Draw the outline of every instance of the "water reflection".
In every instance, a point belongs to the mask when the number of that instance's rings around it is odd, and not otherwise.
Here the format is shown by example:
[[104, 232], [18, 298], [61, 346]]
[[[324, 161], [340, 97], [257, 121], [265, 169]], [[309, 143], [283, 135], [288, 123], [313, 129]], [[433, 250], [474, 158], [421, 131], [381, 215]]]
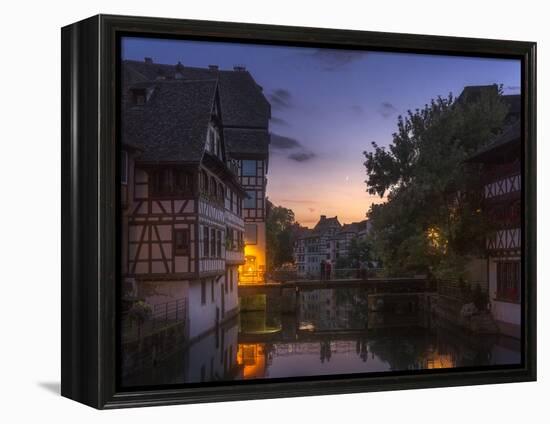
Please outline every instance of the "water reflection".
[[467, 334], [452, 326], [437, 321], [418, 304], [404, 298], [388, 302], [381, 308], [379, 304], [369, 305], [369, 296], [357, 289], [320, 289], [300, 292], [297, 296], [295, 310], [291, 313], [282, 313], [285, 300], [275, 296], [267, 298], [264, 310], [240, 313], [238, 319], [220, 326], [193, 343], [185, 346], [184, 340], [174, 342], [172, 351], [162, 355], [157, 353], [154, 360], [144, 361], [141, 367], [128, 368], [123, 380], [126, 385], [170, 384], [242, 379], [252, 379], [411, 370], [504, 364], [516, 364], [520, 362], [520, 346], [517, 340], [503, 337]]

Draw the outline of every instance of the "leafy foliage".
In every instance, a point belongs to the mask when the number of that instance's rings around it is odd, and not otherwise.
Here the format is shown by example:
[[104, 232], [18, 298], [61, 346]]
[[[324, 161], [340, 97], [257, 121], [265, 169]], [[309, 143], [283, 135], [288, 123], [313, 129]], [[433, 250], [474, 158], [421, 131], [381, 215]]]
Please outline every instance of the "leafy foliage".
[[369, 262], [374, 260], [372, 253], [372, 248], [370, 240], [366, 239], [353, 238], [350, 242], [349, 251], [347, 256], [338, 258], [336, 262], [336, 268], [342, 269], [343, 268], [352, 268], [357, 269], [361, 267], [361, 264], [365, 264]]
[[375, 255], [381, 259], [390, 274], [409, 273], [425, 273], [444, 278], [452, 276], [456, 278], [463, 273], [466, 255], [481, 252], [484, 239], [489, 227], [481, 212], [482, 193], [480, 183], [480, 165], [464, 164], [467, 158], [490, 141], [495, 134], [499, 132], [507, 112], [506, 105], [501, 101], [501, 88], [497, 90], [485, 90], [474, 100], [455, 99], [451, 94], [446, 98], [438, 97], [425, 106], [398, 118], [397, 130], [393, 135], [393, 141], [387, 149], [373, 142], [373, 151], [364, 152], [368, 193], [388, 198], [386, 203], [372, 206], [368, 214], [372, 227], [372, 242]]
[[293, 227], [296, 226], [294, 212], [290, 209], [280, 206], [275, 206], [268, 198], [266, 201], [266, 209], [267, 217], [266, 221], [267, 255], [267, 266], [270, 270], [278, 267], [287, 262], [291, 262], [294, 258], [292, 257], [294, 240], [293, 233]]
[[128, 313], [129, 318], [132, 320], [139, 323], [143, 323], [144, 322], [151, 317], [152, 312], [152, 308], [150, 304], [149, 304], [141, 300], [134, 303]]

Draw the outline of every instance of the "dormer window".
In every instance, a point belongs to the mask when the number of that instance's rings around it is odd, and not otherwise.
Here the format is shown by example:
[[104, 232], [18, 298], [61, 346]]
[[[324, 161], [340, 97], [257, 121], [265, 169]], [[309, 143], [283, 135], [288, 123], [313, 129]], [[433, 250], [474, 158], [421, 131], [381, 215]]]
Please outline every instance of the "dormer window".
[[222, 152], [220, 138], [218, 130], [214, 125], [209, 125], [207, 135], [207, 150], [212, 154], [221, 159], [222, 159]]
[[146, 90], [144, 89], [132, 89], [132, 100], [133, 104], [137, 106], [141, 106], [145, 105], [146, 101]]

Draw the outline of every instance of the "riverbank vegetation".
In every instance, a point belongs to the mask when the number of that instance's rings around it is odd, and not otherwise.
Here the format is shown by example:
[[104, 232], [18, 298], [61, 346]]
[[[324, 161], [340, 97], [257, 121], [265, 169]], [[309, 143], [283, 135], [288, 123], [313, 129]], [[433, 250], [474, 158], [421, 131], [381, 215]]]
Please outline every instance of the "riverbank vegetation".
[[500, 131], [507, 112], [507, 107], [501, 99], [502, 87], [497, 90], [487, 90], [472, 98], [439, 97], [423, 107], [398, 118], [397, 129], [389, 146], [385, 148], [373, 142], [371, 151], [364, 152], [367, 192], [387, 198], [387, 202], [372, 206], [368, 213], [371, 229], [369, 242], [372, 247], [373, 255], [381, 260], [388, 274], [421, 273], [440, 278], [459, 278], [463, 276], [468, 257], [483, 254], [484, 239], [491, 226], [482, 213], [482, 191], [480, 170], [476, 165], [466, 165], [467, 158], [489, 143]]

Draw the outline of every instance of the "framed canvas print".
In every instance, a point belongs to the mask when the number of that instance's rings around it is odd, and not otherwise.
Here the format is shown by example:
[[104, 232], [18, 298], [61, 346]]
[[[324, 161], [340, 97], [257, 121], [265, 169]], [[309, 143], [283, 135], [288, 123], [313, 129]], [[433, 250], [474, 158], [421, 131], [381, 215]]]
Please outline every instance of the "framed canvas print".
[[97, 408], [105, 408], [528, 381], [536, 379], [535, 43], [102, 15], [64, 27], [62, 37], [62, 395]]

